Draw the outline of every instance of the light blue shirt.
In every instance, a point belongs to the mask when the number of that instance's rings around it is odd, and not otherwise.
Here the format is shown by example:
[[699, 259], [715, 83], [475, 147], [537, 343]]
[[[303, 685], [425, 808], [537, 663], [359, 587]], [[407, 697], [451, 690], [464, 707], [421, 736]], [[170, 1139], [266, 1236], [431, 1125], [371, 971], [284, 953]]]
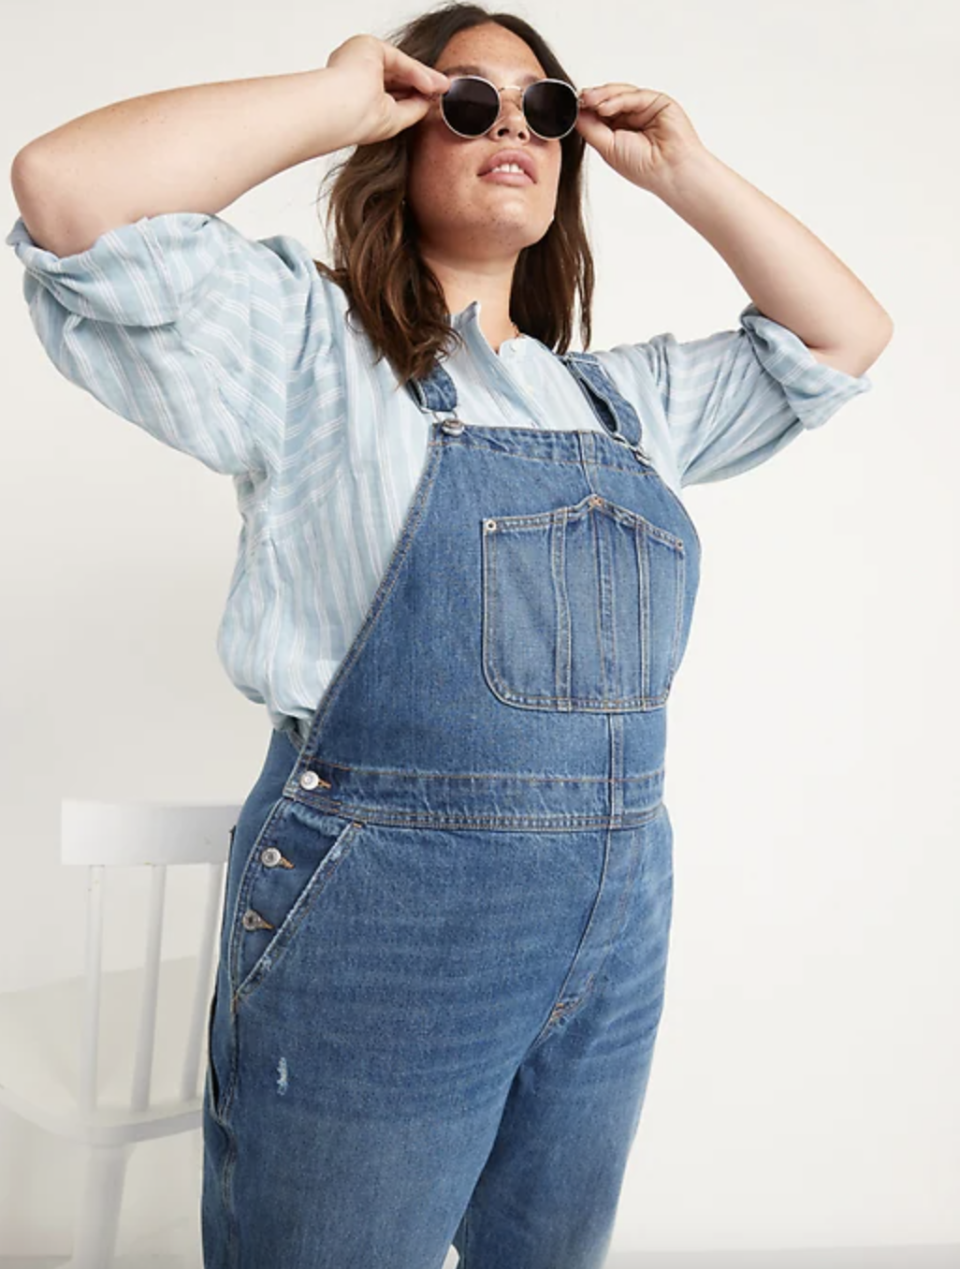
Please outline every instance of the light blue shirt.
[[[114, 412], [234, 481], [242, 523], [238, 554], [217, 636], [217, 653], [232, 682], [250, 701], [265, 704], [273, 727], [296, 725], [304, 738], [317, 704], [361, 625], [386, 568], [426, 457], [432, 415], [422, 411], [360, 329], [346, 323], [346, 295], [316, 270], [307, 246], [288, 234], [252, 241], [219, 216], [189, 212], [146, 217], [104, 233], [86, 250], [62, 258], [37, 246], [19, 217], [7, 238], [25, 268], [23, 291], [35, 330], [56, 369]], [[683, 343], [668, 332], [595, 353], [619, 391], [640, 413], [643, 446], [669, 488], [726, 479], [768, 460], [804, 430], [820, 426], [847, 400], [874, 385], [818, 362], [797, 335], [749, 305], [741, 311], [738, 329]], [[458, 388], [458, 416], [475, 425], [605, 430], [570, 373], [545, 345], [528, 336], [505, 341], [495, 353], [479, 326], [479, 300], [449, 318], [467, 342], [443, 362]]]

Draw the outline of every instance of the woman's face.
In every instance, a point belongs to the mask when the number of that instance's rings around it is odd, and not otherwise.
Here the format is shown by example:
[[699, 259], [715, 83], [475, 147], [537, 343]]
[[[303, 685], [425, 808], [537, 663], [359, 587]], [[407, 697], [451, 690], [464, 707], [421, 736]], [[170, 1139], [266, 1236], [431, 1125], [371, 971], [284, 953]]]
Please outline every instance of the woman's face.
[[[521, 250], [542, 238], [553, 220], [561, 165], [561, 141], [538, 138], [529, 128], [523, 116], [520, 99], [523, 85], [547, 75], [528, 45], [510, 31], [492, 22], [458, 32], [448, 43], [436, 63], [436, 69], [451, 74], [450, 68], [469, 65], [497, 86], [520, 85], [502, 92], [501, 115], [485, 134], [471, 139], [453, 133], [443, 119], [438, 98], [415, 126], [406, 198], [417, 225], [421, 249], [451, 261], [515, 259]], [[483, 178], [478, 174], [496, 152], [506, 148], [521, 150], [533, 161], [535, 182], [515, 185]]]

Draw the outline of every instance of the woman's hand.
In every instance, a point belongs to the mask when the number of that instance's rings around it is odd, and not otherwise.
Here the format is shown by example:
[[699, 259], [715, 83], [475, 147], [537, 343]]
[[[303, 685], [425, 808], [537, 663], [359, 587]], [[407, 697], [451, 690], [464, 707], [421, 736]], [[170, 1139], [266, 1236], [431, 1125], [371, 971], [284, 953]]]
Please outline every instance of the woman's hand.
[[351, 36], [328, 56], [327, 69], [335, 70], [342, 79], [344, 110], [357, 120], [353, 144], [364, 145], [388, 139], [416, 123], [424, 116], [438, 93], [446, 90], [450, 84], [449, 78], [400, 50], [395, 46], [368, 33]]
[[586, 140], [614, 170], [639, 187], [656, 192], [658, 183], [663, 181], [690, 156], [705, 149], [691, 122], [678, 103], [664, 93], [623, 83], [610, 83], [582, 91], [577, 129]]

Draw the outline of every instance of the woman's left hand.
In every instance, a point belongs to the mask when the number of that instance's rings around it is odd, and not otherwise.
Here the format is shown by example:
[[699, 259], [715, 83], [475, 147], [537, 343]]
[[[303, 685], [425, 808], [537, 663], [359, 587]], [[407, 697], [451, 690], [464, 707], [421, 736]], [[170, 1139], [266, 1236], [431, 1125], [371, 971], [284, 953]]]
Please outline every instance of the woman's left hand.
[[576, 128], [610, 166], [629, 181], [652, 192], [689, 156], [705, 149], [691, 122], [679, 104], [664, 93], [623, 83], [610, 83], [582, 91]]

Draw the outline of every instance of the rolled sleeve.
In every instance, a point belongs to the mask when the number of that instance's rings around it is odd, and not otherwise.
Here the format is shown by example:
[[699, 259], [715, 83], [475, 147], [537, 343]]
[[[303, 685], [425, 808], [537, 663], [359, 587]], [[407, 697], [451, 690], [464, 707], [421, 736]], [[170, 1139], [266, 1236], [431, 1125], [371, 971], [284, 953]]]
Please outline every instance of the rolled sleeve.
[[281, 460], [289, 384], [305, 347], [322, 356], [330, 337], [333, 313], [328, 287], [303, 244], [287, 235], [252, 241], [219, 217], [203, 213], [165, 213], [107, 230], [86, 250], [61, 258], [37, 245], [20, 217], [7, 238], [24, 267], [23, 292], [35, 330], [48, 356], [61, 373], [111, 410], [223, 475], [273, 470]]
[[741, 326], [750, 342], [758, 362], [768, 376], [779, 384], [793, 413], [807, 430], [821, 426], [849, 399], [872, 388], [872, 381], [865, 375], [855, 377], [838, 368], [819, 362], [811, 351], [793, 331], [761, 313], [753, 303], [740, 313]]
[[856, 377], [818, 361], [797, 335], [750, 304], [741, 311], [739, 329], [717, 332], [702, 339], [680, 342], [668, 331], [643, 343], [618, 345], [609, 355], [639, 406], [665, 433], [682, 486], [726, 479], [766, 462], [805, 430], [822, 426], [847, 400], [873, 387], [866, 375]]

